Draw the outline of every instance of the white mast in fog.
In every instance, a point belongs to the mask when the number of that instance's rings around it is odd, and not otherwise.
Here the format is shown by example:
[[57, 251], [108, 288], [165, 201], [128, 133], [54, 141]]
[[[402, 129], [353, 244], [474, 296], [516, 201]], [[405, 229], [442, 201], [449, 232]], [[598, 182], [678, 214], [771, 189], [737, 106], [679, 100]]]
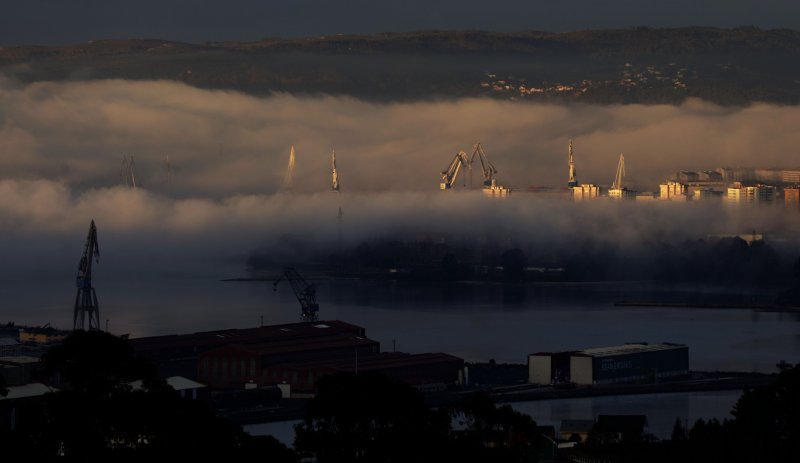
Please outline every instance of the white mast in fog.
[[290, 153], [289, 160], [286, 175], [284, 181], [284, 189], [288, 190], [292, 188], [293, 184], [293, 180], [295, 167], [295, 150], [293, 144], [290, 149]]
[[336, 192], [340, 192], [340, 187], [338, 177], [338, 173], [336, 167], [336, 161], [335, 150], [332, 150], [331, 160], [332, 164], [332, 191]]
[[616, 174], [615, 179], [612, 185], [612, 189], [623, 189], [623, 182], [625, 175], [625, 164], [624, 155], [620, 153], [620, 156]]
[[135, 166], [133, 156], [127, 157], [124, 154], [122, 160], [122, 165], [120, 173], [120, 179], [121, 183], [133, 189], [137, 187], [134, 168]]

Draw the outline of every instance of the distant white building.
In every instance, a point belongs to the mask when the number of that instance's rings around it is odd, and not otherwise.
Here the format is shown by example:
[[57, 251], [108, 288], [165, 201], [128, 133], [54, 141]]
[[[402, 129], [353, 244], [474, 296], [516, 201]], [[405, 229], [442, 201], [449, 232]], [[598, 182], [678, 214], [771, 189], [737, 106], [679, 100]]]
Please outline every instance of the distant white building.
[[600, 197], [600, 187], [596, 185], [592, 184], [582, 184], [577, 186], [571, 187], [572, 195], [573, 199], [578, 200], [591, 199], [595, 199]]
[[692, 200], [720, 200], [724, 195], [723, 191], [716, 190], [708, 188], [703, 188], [699, 189], [695, 189], [692, 193]]
[[619, 188], [610, 188], [608, 191], [608, 196], [613, 199], [622, 200], [628, 199], [635, 200], [637, 195], [637, 191], [630, 190], [624, 187]]
[[689, 196], [687, 185], [683, 183], [674, 181], [669, 181], [659, 185], [659, 200], [683, 201], [687, 200]]
[[761, 184], [753, 186], [743, 186], [740, 182], [735, 182], [732, 186], [727, 189], [727, 202], [733, 204], [761, 204], [774, 202], [776, 189], [774, 186]]

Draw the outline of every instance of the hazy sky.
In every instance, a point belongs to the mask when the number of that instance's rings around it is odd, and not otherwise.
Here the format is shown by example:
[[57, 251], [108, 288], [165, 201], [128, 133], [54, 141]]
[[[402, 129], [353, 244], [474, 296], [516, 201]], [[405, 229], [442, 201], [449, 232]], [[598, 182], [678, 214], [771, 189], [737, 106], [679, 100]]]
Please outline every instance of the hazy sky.
[[1, 0], [0, 5], [0, 45], [72, 43], [104, 38], [156, 38], [195, 42], [210, 40], [255, 40], [266, 37], [290, 37], [345, 33], [364, 33], [434, 29], [478, 29], [500, 31], [542, 30], [563, 31], [591, 28], [614, 28], [636, 26], [667, 27], [700, 25], [726, 27], [752, 25], [764, 28], [800, 28], [800, 2], [793, 0], [564, 0], [391, 0], [70, 0], [34, 0], [20, 1]]

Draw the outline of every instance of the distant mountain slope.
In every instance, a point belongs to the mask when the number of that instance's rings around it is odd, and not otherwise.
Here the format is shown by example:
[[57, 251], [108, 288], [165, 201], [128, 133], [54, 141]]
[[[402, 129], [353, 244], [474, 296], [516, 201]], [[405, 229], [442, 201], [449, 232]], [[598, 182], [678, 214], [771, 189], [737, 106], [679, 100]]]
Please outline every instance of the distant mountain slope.
[[791, 30], [762, 30], [755, 28], [717, 29], [700, 27], [675, 29], [643, 28], [562, 33], [530, 32], [507, 34], [476, 31], [391, 33], [362, 36], [341, 35], [300, 39], [267, 39], [257, 42], [228, 42], [191, 44], [152, 40], [101, 40], [70, 46], [25, 46], [0, 49], [0, 72], [25, 82], [49, 80], [82, 80], [111, 78], [176, 80], [204, 88], [234, 89], [256, 94], [279, 92], [346, 95], [378, 101], [485, 96], [507, 99], [561, 102], [576, 101], [595, 103], [678, 103], [689, 97], [697, 97], [723, 104], [744, 104], [754, 101], [800, 104], [800, 32]]

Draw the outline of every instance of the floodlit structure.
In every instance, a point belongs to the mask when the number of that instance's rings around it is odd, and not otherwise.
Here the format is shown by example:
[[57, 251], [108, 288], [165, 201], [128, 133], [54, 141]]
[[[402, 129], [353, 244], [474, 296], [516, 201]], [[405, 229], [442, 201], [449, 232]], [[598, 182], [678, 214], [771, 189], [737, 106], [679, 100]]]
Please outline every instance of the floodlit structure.
[[680, 182], [670, 181], [659, 185], [659, 200], [683, 201], [688, 200], [688, 186]]
[[289, 160], [286, 173], [284, 180], [284, 189], [291, 189], [293, 186], [293, 182], [295, 166], [296, 159], [295, 150], [292, 144], [290, 151]]
[[336, 159], [335, 150], [332, 150], [331, 158], [332, 168], [332, 191], [336, 192], [340, 192], [340, 186], [338, 177], [338, 173], [336, 167]]
[[746, 205], [760, 205], [774, 202], [776, 189], [774, 186], [761, 184], [753, 186], [745, 186], [739, 182], [735, 182], [732, 186], [727, 189], [727, 201], [729, 204]]
[[569, 178], [567, 184], [568, 188], [573, 188], [578, 186], [577, 174], [574, 162], [573, 153], [573, 142], [571, 138], [569, 142], [568, 153], [568, 158]]
[[625, 175], [625, 164], [624, 155], [620, 154], [616, 175], [611, 187], [608, 191], [609, 197], [613, 199], [635, 199], [636, 195], [634, 191], [630, 190], [623, 186], [623, 183]]
[[477, 155], [481, 165], [483, 176], [483, 193], [488, 196], [497, 197], [507, 197], [510, 193], [510, 189], [497, 184], [497, 180], [493, 177], [498, 171], [488, 158], [479, 141], [474, 146], [472, 154], [470, 157], [468, 166], [470, 174], [470, 189], [473, 185], [472, 178], [472, 165]]
[[572, 196], [573, 199], [576, 200], [595, 199], [600, 197], [601, 193], [600, 187], [596, 185], [592, 184], [583, 184], [571, 188]]
[[463, 167], [469, 165], [469, 160], [466, 153], [462, 150], [457, 153], [446, 170], [441, 172], [441, 177], [440, 190], [448, 190], [453, 188], [457, 179], [458, 174]]

